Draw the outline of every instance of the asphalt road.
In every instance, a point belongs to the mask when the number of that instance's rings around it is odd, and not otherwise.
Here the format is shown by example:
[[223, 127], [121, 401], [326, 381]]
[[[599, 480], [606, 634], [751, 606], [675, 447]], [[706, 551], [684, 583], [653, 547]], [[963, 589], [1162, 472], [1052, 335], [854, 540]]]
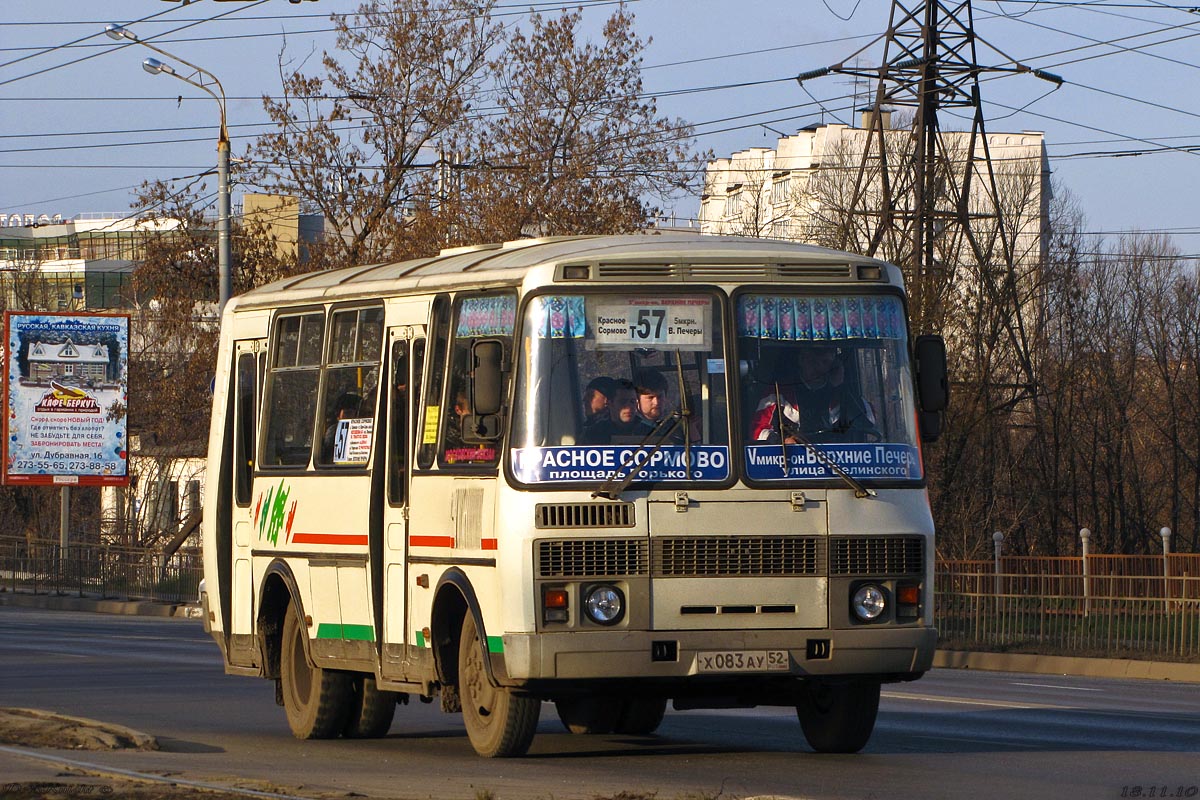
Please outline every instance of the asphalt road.
[[915, 683], [886, 686], [875, 735], [863, 753], [853, 756], [817, 756], [807, 749], [793, 713], [786, 709], [670, 712], [656, 737], [572, 736], [563, 731], [551, 705], [544, 706], [539, 733], [527, 758], [484, 761], [473, 754], [458, 717], [417, 702], [399, 709], [389, 737], [381, 740], [302, 742], [291, 737], [269, 681], [223, 675], [217, 650], [195, 621], [58, 612], [0, 607], [0, 707], [33, 707], [126, 725], [156, 735], [165, 748], [159, 752], [125, 751], [81, 754], [79, 758], [113, 767], [206, 780], [237, 778], [309, 795], [332, 793], [404, 798], [477, 798], [489, 792], [498, 800], [591, 798], [620, 792], [655, 793], [660, 800], [683, 796], [737, 798], [765, 795], [823, 798], [1100, 798], [1200, 796], [1200, 685], [940, 670]]

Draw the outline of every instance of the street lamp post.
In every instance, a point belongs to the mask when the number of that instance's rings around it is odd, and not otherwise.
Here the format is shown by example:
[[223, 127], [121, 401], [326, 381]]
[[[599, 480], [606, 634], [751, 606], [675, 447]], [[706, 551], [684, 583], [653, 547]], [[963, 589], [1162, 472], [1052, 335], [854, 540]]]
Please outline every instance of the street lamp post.
[[137, 44], [179, 62], [192, 70], [190, 75], [180, 74], [171, 66], [153, 58], [143, 60], [143, 69], [151, 74], [167, 74], [204, 91], [217, 101], [220, 112], [220, 127], [218, 143], [218, 216], [217, 227], [218, 233], [219, 315], [232, 294], [230, 219], [231, 208], [229, 178], [230, 144], [227, 126], [225, 93], [219, 80], [210, 72], [139, 38], [121, 25], [109, 24], [106, 28], [106, 34], [112, 39]]

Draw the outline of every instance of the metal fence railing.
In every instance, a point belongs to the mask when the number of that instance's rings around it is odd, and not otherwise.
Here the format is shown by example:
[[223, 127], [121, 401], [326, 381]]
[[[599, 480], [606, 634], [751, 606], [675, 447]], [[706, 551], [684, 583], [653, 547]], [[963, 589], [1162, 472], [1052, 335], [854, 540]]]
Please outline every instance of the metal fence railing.
[[181, 603], [196, 602], [202, 571], [200, 556], [194, 552], [178, 552], [169, 557], [153, 550], [94, 544], [70, 544], [63, 554], [57, 542], [29, 541], [23, 538], [0, 537], [0, 587], [7, 591], [111, 599], [139, 599]]
[[[935, 569], [935, 623], [939, 632], [939, 646], [946, 649], [1025, 652], [1200, 662], [1200, 555], [1171, 554], [1166, 556], [1101, 556], [1049, 558], [1006, 556], [996, 560], [940, 560]], [[149, 549], [72, 543], [63, 555], [56, 542], [0, 536], [0, 589], [5, 591], [188, 603], [196, 601], [202, 569], [200, 554], [192, 549], [167, 556]]]
[[996, 561], [939, 561], [935, 573], [936, 619], [941, 647], [950, 649], [1015, 651], [1141, 659], [1200, 660], [1200, 555], [1142, 556], [1103, 556], [1056, 558], [1004, 557]]

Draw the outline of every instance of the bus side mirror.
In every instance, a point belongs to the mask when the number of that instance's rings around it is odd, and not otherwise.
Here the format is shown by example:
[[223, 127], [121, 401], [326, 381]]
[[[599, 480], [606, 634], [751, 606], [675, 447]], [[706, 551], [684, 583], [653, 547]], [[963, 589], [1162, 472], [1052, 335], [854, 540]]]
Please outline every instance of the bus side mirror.
[[915, 357], [917, 384], [920, 406], [923, 411], [935, 413], [945, 411], [949, 400], [949, 388], [944, 340], [939, 335], [923, 335], [917, 337], [915, 344]]
[[480, 340], [473, 343], [472, 350], [473, 370], [471, 407], [476, 415], [483, 416], [499, 414], [502, 406], [503, 350], [502, 343], [496, 340]]

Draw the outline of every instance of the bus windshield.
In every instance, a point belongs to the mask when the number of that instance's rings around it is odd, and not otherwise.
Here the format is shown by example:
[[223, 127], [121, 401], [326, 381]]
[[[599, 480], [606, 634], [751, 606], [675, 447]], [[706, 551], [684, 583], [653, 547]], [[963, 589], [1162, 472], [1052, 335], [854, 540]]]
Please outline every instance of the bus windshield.
[[736, 460], [731, 458], [728, 385], [739, 391], [738, 417], [731, 429], [741, 448], [742, 477], [750, 482], [861, 481], [922, 480], [903, 302], [895, 295], [744, 292], [735, 296], [736, 360], [729, 370], [725, 363], [722, 297], [707, 293], [674, 293], [657, 291], [535, 296], [526, 308], [518, 364], [510, 459], [513, 474], [522, 484], [603, 484], [630, 476], [632, 484], [677, 481], [719, 483], [733, 478]]
[[731, 477], [722, 307], [717, 294], [656, 291], [535, 296], [528, 304], [519, 348], [511, 459], [512, 474], [522, 483], [599, 483], [633, 474], [636, 483], [682, 480], [718, 483]]
[[895, 295], [802, 295], [754, 292], [736, 296], [738, 369], [742, 394], [739, 431], [744, 438], [745, 477], [753, 482], [836, 478], [839, 468], [856, 480], [921, 479], [923, 473], [917, 441], [916, 418], [902, 301]]

